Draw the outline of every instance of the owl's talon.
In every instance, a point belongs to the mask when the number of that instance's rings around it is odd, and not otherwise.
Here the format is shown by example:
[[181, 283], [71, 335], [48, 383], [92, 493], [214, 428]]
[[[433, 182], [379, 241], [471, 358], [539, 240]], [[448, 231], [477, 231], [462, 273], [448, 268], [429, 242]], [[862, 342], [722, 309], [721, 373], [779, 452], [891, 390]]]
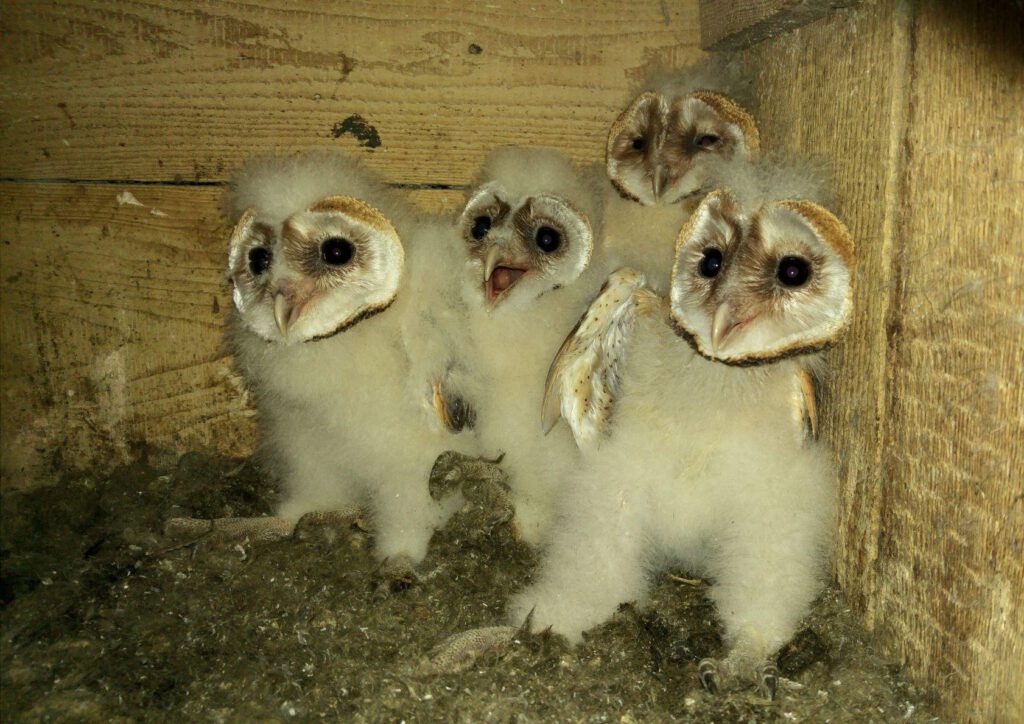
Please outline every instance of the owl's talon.
[[698, 676], [702, 685], [711, 694], [717, 694], [753, 683], [761, 697], [769, 701], [775, 701], [782, 680], [775, 664], [769, 660], [755, 665], [744, 659], [739, 660], [731, 657], [721, 661], [709, 658], [702, 659], [698, 666]]
[[163, 532], [166, 537], [179, 542], [233, 543], [245, 540], [249, 540], [255, 543], [275, 542], [290, 537], [294, 530], [295, 524], [292, 520], [275, 516], [246, 518], [236, 517], [205, 519], [181, 517], [168, 519], [165, 523]]
[[714, 695], [718, 694], [720, 690], [718, 666], [717, 662], [712, 659], [704, 659], [699, 662], [698, 669], [698, 676], [701, 684], [708, 692]]
[[417, 585], [423, 580], [410, 559], [404, 555], [399, 555], [383, 560], [376, 573], [377, 580], [374, 587], [375, 593], [385, 597], [390, 595], [404, 592]]
[[438, 501], [447, 495], [455, 491], [459, 482], [464, 476], [464, 468], [466, 461], [473, 459], [457, 451], [449, 450], [440, 454], [435, 461], [428, 478], [428, 488], [431, 498]]
[[766, 663], [761, 666], [757, 667], [758, 683], [758, 692], [765, 698], [771, 701], [775, 701], [779, 683], [779, 672], [776, 666], [771, 663]]
[[468, 669], [480, 658], [488, 654], [500, 655], [512, 646], [521, 630], [510, 626], [494, 626], [467, 630], [450, 636], [433, 648], [428, 661], [421, 665], [417, 673], [421, 676], [455, 673]]
[[513, 520], [515, 511], [505, 473], [496, 465], [504, 458], [504, 452], [494, 459], [468, 456], [454, 451], [447, 451], [437, 458], [429, 479], [429, 493], [434, 500], [439, 500], [459, 489], [469, 506], [467, 525], [488, 535], [495, 529], [507, 525], [514, 528]]
[[303, 514], [294, 526], [293, 535], [296, 539], [305, 539], [311, 531], [318, 529], [334, 529], [339, 530], [356, 529], [367, 533], [368, 527], [362, 510], [355, 507], [350, 507], [342, 509], [327, 511], [313, 511]]

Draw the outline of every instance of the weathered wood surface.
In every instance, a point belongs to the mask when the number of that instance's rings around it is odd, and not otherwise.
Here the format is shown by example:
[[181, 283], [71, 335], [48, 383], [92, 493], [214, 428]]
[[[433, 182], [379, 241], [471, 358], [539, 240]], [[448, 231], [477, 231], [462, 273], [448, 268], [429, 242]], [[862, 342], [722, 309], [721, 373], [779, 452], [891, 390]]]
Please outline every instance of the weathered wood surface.
[[631, 77], [652, 61], [679, 63], [697, 54], [697, 2], [532, 1], [528, 8], [511, 0], [489, 3], [399, 1], [296, 4], [282, 0], [256, 4], [217, 1], [203, 4], [84, 0], [76, 3], [6, 1], [0, 17], [0, 124], [4, 138], [0, 178], [219, 180], [254, 149], [330, 144], [367, 153], [367, 160], [397, 182], [464, 184], [488, 149], [503, 143], [546, 144], [566, 149], [578, 158], [598, 158]]
[[784, 147], [832, 158], [840, 212], [858, 241], [857, 319], [847, 340], [831, 356], [835, 373], [825, 405], [825, 428], [840, 457], [841, 498], [837, 574], [848, 595], [891, 651], [907, 663], [913, 676], [935, 689], [951, 717], [966, 721], [1024, 721], [1024, 362], [1024, 120], [1024, 45], [1019, 12], [985, 3], [896, 3], [882, 0], [847, 10], [746, 51], [749, 66], [760, 73], [762, 138], [765, 148]]
[[[229, 298], [221, 284], [226, 228], [218, 212], [219, 184], [250, 151], [328, 144], [355, 151], [427, 206], [452, 208], [486, 150], [500, 143], [555, 144], [583, 161], [600, 158], [605, 130], [634, 78], [653, 62], [682, 63], [698, 56], [697, 2], [533, 2], [528, 15], [512, 0], [486, 4], [394, 2], [299, 7], [289, 2], [187, 5], [84, 0], [75, 3], [5, 2], [0, 17], [0, 455], [5, 488], [43, 479], [52, 466], [94, 465], [131, 456], [140, 440], [180, 451], [206, 445], [241, 454], [251, 449], [255, 425], [219, 336]], [[833, 160], [840, 211], [859, 241], [858, 315], [849, 338], [831, 356], [836, 373], [824, 399], [825, 429], [839, 451], [841, 495], [838, 577], [858, 609], [917, 678], [936, 688], [953, 717], [965, 720], [1024, 721], [1024, 494], [1020, 482], [1024, 469], [1022, 196], [1024, 173], [1020, 17], [1007, 5], [865, 1], [746, 51], [751, 69], [761, 75], [763, 146], [816, 152]], [[124, 190], [144, 205], [118, 204]]]
[[[49, 464], [99, 466], [131, 458], [136, 440], [179, 449], [214, 445], [229, 452], [246, 452], [253, 440], [253, 421], [242, 400], [242, 387], [221, 344], [221, 327], [231, 298], [221, 283], [226, 233], [218, 214], [218, 189], [61, 184], [5, 184], [0, 189], [2, 337], [3, 341], [3, 465], [12, 485], [27, 484]], [[118, 194], [131, 192], [144, 206], [118, 204]]]
[[[482, 158], [493, 146], [510, 143], [551, 144], [589, 162], [602, 157], [607, 126], [617, 114], [631, 82], [648, 64], [682, 64], [698, 57], [697, 2], [535, 2], [527, 12], [514, 0], [489, 3], [439, 2], [254, 3], [214, 2], [198, 4], [83, 0], [79, 2], [4, 2], [0, 17], [0, 393], [3, 403], [0, 451], [4, 488], [45, 480], [46, 470], [73, 465], [87, 467], [128, 457], [140, 440], [179, 451], [205, 445], [240, 454], [252, 449], [255, 427], [221, 343], [221, 327], [229, 299], [220, 284], [227, 233], [218, 211], [219, 185], [252, 152], [328, 145], [352, 151], [430, 208], [454, 208]], [[121, 191], [131, 191], [144, 206], [118, 205]]]
[[[241, 382], [222, 343], [222, 329], [231, 300], [223, 279], [228, 228], [219, 211], [222, 188], [76, 183], [10, 183], [0, 185], [0, 378], [2, 382], [3, 430], [0, 451], [6, 486], [19, 487], [44, 481], [52, 470], [73, 466], [100, 468], [133, 458], [141, 441], [168, 450], [214, 448], [230, 454], [249, 454], [256, 437], [255, 421]], [[463, 196], [456, 191], [418, 191], [411, 194], [418, 203], [429, 208], [453, 208]]]
[[859, 0], [760, 0], [754, 3], [747, 0], [700, 0], [700, 10], [701, 46], [707, 50], [724, 51], [742, 50], [773, 36], [780, 35], [819, 19], [836, 8], [854, 5]]
[[987, 2], [964, 3], [961, 10], [922, 1], [911, 24], [914, 47], [908, 113], [904, 241], [894, 260], [901, 265], [890, 355], [891, 436], [886, 463], [894, 481], [883, 525], [888, 534], [882, 548], [877, 617], [915, 670], [927, 672], [962, 719], [1024, 722], [1024, 110], [1024, 17]]

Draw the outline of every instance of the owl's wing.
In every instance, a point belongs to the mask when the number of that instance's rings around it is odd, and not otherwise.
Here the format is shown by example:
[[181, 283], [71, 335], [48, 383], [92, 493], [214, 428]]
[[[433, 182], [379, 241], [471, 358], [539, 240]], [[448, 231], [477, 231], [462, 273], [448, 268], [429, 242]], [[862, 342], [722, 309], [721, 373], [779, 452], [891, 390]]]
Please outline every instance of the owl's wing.
[[431, 399], [433, 408], [441, 425], [451, 433], [458, 433], [464, 430], [470, 430], [474, 428], [476, 420], [476, 411], [462, 395], [456, 390], [449, 373], [444, 378], [436, 377], [431, 382]]
[[542, 422], [545, 433], [550, 431], [561, 416], [568, 422], [578, 446], [587, 445], [606, 430], [611, 416], [611, 408], [618, 390], [627, 342], [635, 326], [637, 315], [650, 313], [661, 308], [661, 298], [645, 287], [645, 275], [625, 267], [613, 273], [605, 283], [598, 295], [563, 343], [549, 368], [542, 407]]

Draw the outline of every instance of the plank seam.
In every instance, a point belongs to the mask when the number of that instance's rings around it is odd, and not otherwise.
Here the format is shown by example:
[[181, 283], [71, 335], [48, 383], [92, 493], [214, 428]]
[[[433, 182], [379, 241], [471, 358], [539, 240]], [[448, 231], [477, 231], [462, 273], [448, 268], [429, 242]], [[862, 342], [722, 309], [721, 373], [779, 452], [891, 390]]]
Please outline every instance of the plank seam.
[[[84, 179], [53, 177], [47, 178], [32, 178], [0, 177], [0, 183], [9, 184], [68, 185], [89, 185], [112, 186], [135, 185], [144, 186], [189, 187], [224, 187], [228, 186], [228, 181], [184, 181], [162, 180], [118, 179]], [[429, 190], [456, 191], [466, 191], [469, 187], [463, 184], [394, 182], [386, 184], [391, 188], [414, 191]]]
[[882, 605], [879, 588], [883, 576], [881, 569], [892, 554], [891, 504], [896, 464], [893, 446], [898, 425], [895, 419], [898, 407], [895, 371], [903, 352], [901, 343], [906, 299], [906, 262], [908, 214], [905, 205], [910, 182], [911, 131], [916, 73], [916, 2], [898, 3], [896, 11], [897, 36], [894, 40], [898, 61], [890, 109], [889, 167], [885, 184], [883, 228], [883, 259], [888, 259], [892, 272], [892, 282], [884, 315], [883, 375], [876, 404], [880, 414], [878, 441], [875, 458], [880, 475], [880, 494], [875, 512], [877, 537], [872, 564], [876, 574], [870, 578], [870, 592], [864, 597], [867, 603], [866, 620], [870, 628], [874, 628]]

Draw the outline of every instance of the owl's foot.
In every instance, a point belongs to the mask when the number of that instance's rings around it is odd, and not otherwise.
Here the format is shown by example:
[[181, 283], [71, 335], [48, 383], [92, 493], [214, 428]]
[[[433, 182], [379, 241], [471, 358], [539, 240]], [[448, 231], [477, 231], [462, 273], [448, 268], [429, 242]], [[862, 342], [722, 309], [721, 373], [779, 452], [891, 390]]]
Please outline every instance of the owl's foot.
[[469, 456], [450, 449], [438, 456], [430, 472], [428, 486], [431, 497], [439, 501], [451, 493], [464, 492], [464, 488], [478, 481], [499, 478], [504, 479], [504, 474], [497, 466], [503, 458], [504, 453], [493, 459]]
[[470, 457], [451, 450], [439, 456], [430, 474], [429, 489], [432, 498], [439, 500], [453, 492], [461, 492], [467, 504], [464, 509], [466, 523], [472, 530], [482, 530], [486, 535], [496, 528], [513, 522], [515, 510], [507, 481], [507, 474], [497, 466], [504, 456], [492, 459]]
[[304, 514], [296, 523], [295, 519], [280, 516], [246, 517], [235, 517], [208, 519], [180, 517], [166, 520], [163, 533], [167, 538], [184, 544], [199, 543], [233, 543], [247, 541], [254, 543], [269, 543], [297, 536], [301, 537], [311, 529], [325, 527], [348, 527], [355, 526], [365, 529], [361, 511], [355, 508], [333, 511], [316, 511]]
[[374, 591], [381, 596], [387, 596], [405, 591], [420, 583], [422, 579], [411, 559], [404, 555], [396, 555], [383, 560], [375, 573]]
[[365, 532], [369, 531], [362, 509], [354, 506], [343, 509], [326, 511], [311, 511], [301, 516], [294, 527], [293, 536], [300, 539], [304, 538], [314, 531], [319, 530], [331, 529], [336, 530], [341, 529], [345, 530], [353, 528]]
[[429, 659], [423, 662], [417, 670], [417, 676], [427, 676], [462, 672], [469, 668], [481, 657], [489, 655], [500, 656], [510, 649], [513, 645], [531, 636], [531, 630], [533, 613], [531, 610], [522, 626], [517, 628], [512, 626], [494, 626], [471, 629], [449, 636], [431, 651]]
[[768, 700], [775, 700], [781, 678], [775, 663], [766, 661], [744, 667], [728, 657], [721, 661], [707, 658], [700, 661], [698, 668], [698, 676], [702, 686], [712, 694], [716, 694], [736, 689], [752, 679], [760, 696]]
[[511, 499], [511, 493], [508, 485], [499, 480], [481, 482], [471, 495], [465, 495], [467, 501], [471, 507], [465, 518], [468, 528], [481, 531], [486, 535], [490, 535], [494, 530], [503, 526], [507, 526], [514, 539], [518, 537], [515, 521], [515, 509]]
[[456, 673], [469, 669], [480, 657], [490, 654], [500, 655], [509, 649], [515, 642], [520, 630], [510, 626], [494, 626], [467, 630], [446, 638], [431, 651], [429, 659], [420, 665], [417, 674], [423, 676]]
[[163, 532], [166, 537], [179, 542], [199, 542], [226, 543], [247, 540], [259, 543], [278, 541], [292, 536], [296, 521], [276, 516], [250, 518], [236, 517], [213, 519], [185, 518], [172, 518], [166, 521]]

